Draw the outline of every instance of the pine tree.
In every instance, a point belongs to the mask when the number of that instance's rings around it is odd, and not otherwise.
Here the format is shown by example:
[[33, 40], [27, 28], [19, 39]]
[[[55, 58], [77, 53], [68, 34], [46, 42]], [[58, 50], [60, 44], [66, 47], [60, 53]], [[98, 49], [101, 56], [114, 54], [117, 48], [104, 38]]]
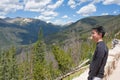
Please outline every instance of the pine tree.
[[16, 55], [15, 57], [16, 51], [14, 47], [13, 47], [7, 51], [4, 51], [1, 55], [1, 59], [0, 66], [1, 64], [0, 70], [1, 74], [0, 72], [0, 79], [3, 80], [18, 80], [18, 72], [19, 74], [18, 70], [18, 66], [16, 60]]
[[13, 47], [9, 50], [10, 56], [11, 63], [10, 61], [11, 66], [10, 70], [11, 74], [11, 80], [18, 80], [18, 74], [19, 76], [18, 68], [18, 64], [16, 58], [16, 51], [15, 47]]
[[4, 68], [3, 70], [4, 66], [3, 64], [4, 62], [4, 52], [2, 50], [0, 53], [0, 80], [3, 80], [3, 77], [4, 73], [3, 75]]
[[68, 54], [58, 46], [57, 45], [53, 45], [52, 50], [53, 53], [58, 63], [59, 68], [62, 72], [63, 74], [67, 72], [71, 69], [73, 63], [71, 58], [69, 54]]
[[28, 53], [26, 53], [26, 58], [23, 63], [24, 71], [23, 72], [24, 76], [23, 79], [26, 80], [30, 80], [30, 63]]
[[33, 76], [34, 80], [51, 80], [51, 76], [50, 73], [49, 68], [48, 68], [45, 60], [46, 48], [45, 44], [43, 40], [42, 29], [40, 29], [38, 40], [34, 45], [33, 50], [33, 63], [32, 61], [33, 65]]

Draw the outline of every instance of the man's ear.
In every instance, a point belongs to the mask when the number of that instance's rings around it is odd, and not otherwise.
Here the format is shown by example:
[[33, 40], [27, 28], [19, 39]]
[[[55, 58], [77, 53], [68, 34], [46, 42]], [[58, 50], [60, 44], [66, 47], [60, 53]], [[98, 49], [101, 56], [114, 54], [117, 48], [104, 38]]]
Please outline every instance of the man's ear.
[[102, 33], [100, 33], [99, 34], [102, 38]]

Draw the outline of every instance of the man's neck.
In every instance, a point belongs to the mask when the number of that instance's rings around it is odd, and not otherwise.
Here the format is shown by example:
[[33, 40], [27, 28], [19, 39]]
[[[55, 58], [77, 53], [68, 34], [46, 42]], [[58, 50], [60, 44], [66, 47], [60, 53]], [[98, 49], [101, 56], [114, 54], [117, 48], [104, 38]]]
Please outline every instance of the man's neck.
[[99, 39], [97, 42], [97, 43], [103, 41], [103, 39]]

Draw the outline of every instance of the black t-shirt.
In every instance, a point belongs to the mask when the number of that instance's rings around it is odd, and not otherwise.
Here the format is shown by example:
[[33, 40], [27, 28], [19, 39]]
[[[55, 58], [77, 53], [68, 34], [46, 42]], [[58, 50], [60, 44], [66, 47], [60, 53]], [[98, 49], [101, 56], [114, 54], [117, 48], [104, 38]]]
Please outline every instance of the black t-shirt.
[[108, 55], [108, 49], [104, 42], [102, 41], [100, 42], [98, 42], [96, 48], [95, 52], [94, 53], [93, 58], [90, 64], [90, 69], [89, 73], [88, 80], [92, 80], [94, 76], [95, 77], [103, 78], [104, 74], [104, 67], [105, 67]]

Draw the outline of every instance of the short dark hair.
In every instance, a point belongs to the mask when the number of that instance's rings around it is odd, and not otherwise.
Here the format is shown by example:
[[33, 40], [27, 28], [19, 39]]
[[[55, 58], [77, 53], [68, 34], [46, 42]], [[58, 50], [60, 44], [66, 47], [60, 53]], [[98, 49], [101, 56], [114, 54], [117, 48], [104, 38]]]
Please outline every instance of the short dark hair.
[[103, 26], [97, 26], [99, 27], [92, 28], [92, 30], [96, 30], [98, 33], [102, 33], [102, 37], [104, 37], [105, 33], [105, 28], [104, 30]]

